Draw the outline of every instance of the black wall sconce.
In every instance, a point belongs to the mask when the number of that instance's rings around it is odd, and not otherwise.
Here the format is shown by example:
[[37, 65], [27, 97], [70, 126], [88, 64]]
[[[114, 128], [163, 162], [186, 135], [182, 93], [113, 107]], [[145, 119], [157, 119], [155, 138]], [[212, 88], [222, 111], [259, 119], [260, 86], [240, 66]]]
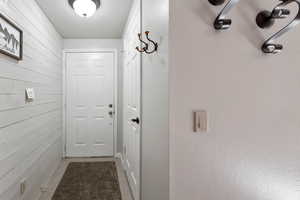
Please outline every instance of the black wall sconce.
[[[218, 15], [214, 23], [214, 28], [218, 30], [224, 30], [230, 28], [231, 24], [232, 24], [232, 20], [230, 19], [226, 19], [226, 16], [229, 12], [239, 1], [240, 0], [230, 0], [221, 11]], [[211, 4], [215, 6], [221, 5], [226, 1], [224, 0], [208, 0]]]
[[[149, 36], [150, 32], [148, 31], [146, 31], [145, 34], [147, 39], [150, 43], [146, 43], [148, 42], [143, 41], [142, 36], [142, 35], [140, 32], [138, 35], [139, 40], [142, 44], [142, 49], [138, 48], [140, 47], [135, 47], [137, 48], [135, 49], [141, 53], [144, 53], [151, 54], [157, 51], [158, 51], [158, 43], [154, 42]], [[152, 46], [149, 44], [151, 43], [154, 47], [152, 51], [149, 51], [149, 46]]]
[[256, 22], [259, 27], [263, 29], [268, 28], [270, 28], [274, 24], [276, 19], [280, 19], [287, 18], [290, 14], [290, 10], [284, 8], [289, 4], [293, 3], [297, 4], [298, 8], [298, 12], [297, 15], [290, 23], [266, 40], [262, 46], [262, 51], [265, 53], [271, 54], [275, 54], [281, 52], [283, 49], [283, 45], [274, 43], [274, 39], [275, 40], [280, 37], [287, 32], [292, 29], [299, 24], [300, 20], [300, 2], [297, 0], [281, 0], [282, 2], [274, 8], [271, 12], [266, 10], [259, 13], [256, 18]]

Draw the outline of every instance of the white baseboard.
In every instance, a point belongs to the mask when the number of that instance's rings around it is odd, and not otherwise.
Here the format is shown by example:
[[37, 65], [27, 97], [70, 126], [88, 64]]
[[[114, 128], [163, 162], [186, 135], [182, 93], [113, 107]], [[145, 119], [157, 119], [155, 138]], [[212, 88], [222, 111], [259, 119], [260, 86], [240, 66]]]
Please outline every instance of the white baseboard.
[[126, 169], [123, 155], [122, 153], [117, 153], [115, 156], [115, 158], [120, 159], [123, 170], [126, 171]]

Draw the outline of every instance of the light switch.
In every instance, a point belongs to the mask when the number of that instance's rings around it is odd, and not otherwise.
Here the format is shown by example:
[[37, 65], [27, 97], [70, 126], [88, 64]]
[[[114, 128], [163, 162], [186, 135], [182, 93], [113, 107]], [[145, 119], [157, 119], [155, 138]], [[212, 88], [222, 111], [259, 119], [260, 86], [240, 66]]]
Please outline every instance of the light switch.
[[26, 100], [29, 101], [33, 101], [35, 98], [35, 93], [33, 88], [26, 88], [25, 92], [26, 94]]
[[193, 115], [194, 119], [194, 132], [208, 132], [208, 118], [207, 111], [203, 110], [197, 110], [199, 111], [194, 111]]

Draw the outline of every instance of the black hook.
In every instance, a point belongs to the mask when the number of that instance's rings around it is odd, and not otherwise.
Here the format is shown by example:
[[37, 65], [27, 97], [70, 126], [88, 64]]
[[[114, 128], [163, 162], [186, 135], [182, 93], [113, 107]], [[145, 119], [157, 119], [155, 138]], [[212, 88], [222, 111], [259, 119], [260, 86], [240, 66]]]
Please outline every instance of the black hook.
[[140, 42], [145, 45], [141, 50], [139, 47], [136, 47], [136, 50], [142, 53], [147, 51], [147, 50], [149, 46], [147, 43], [142, 40], [142, 34], [140, 33], [139, 32], [138, 37]]
[[151, 54], [157, 51], [158, 51], [158, 43], [157, 43], [150, 39], [149, 34], [151, 33], [148, 31], [146, 31], [145, 34], [148, 41], [153, 44], [154, 48], [152, 51], [148, 51], [149, 49], [149, 44], [146, 42], [142, 40], [142, 37], [140, 33], [138, 35], [140, 42], [145, 45], [141, 50], [139, 47], [136, 47], [137, 51], [142, 52], [140, 53], [144, 53], [144, 52], [148, 54]]
[[157, 51], [158, 51], [158, 43], [155, 42], [149, 38], [149, 36], [150, 32], [148, 31], [145, 32], [147, 40], [149, 41], [153, 44], [154, 48], [152, 51], [148, 51], [148, 48], [145, 52], [148, 54], [151, 54]]
[[[240, 0], [230, 0], [221, 11], [218, 15], [215, 21], [214, 22], [214, 28], [218, 30], [224, 30], [230, 28], [231, 24], [232, 24], [232, 20], [231, 19], [227, 19], [225, 18], [226, 16], [229, 12], [239, 1]], [[215, 6], [221, 5], [226, 1], [224, 0], [208, 0], [211, 4]]]
[[300, 20], [300, 2], [297, 0], [281, 0], [282, 2], [273, 9], [272, 12], [266, 10], [262, 11], [257, 15], [256, 20], [257, 25], [261, 28], [268, 28], [272, 26], [275, 22], [276, 19], [282, 19], [288, 17], [290, 14], [290, 10], [283, 8], [289, 4], [294, 3], [298, 4], [298, 11], [297, 15], [290, 23], [273, 35], [268, 39], [265, 41], [261, 48], [264, 53], [270, 53], [275, 54], [281, 52], [283, 49], [283, 45], [279, 44], [275, 44], [274, 41], [275, 40], [299, 24]]

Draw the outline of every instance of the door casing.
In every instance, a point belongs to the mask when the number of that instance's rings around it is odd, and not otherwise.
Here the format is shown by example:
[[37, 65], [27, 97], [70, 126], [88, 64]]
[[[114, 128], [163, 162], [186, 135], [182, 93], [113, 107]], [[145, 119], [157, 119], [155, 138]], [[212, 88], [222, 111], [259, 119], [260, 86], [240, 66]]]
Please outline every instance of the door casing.
[[[127, 116], [127, 98], [125, 93], [129, 91], [124, 88], [126, 85], [126, 75], [127, 71], [126, 70], [128, 57], [134, 56], [128, 51], [133, 51], [137, 54], [136, 57], [139, 57], [138, 66], [139, 70], [138, 70], [139, 81], [135, 84], [138, 84], [138, 94], [139, 96], [137, 105], [138, 105], [139, 114], [137, 115], [140, 119], [139, 129], [138, 156], [137, 165], [138, 170], [137, 175], [138, 186], [135, 188], [130, 187], [132, 195], [138, 200], [141, 199], [141, 143], [143, 122], [142, 115], [142, 64], [142, 55], [136, 51], [134, 47], [142, 45], [141, 44], [138, 39], [138, 35], [137, 34], [141, 32], [141, 21], [142, 23], [141, 16], [142, 16], [141, 9], [141, 0], [134, 0], [132, 6], [128, 19], [126, 27], [124, 31], [123, 38], [123, 46], [125, 52], [123, 58], [123, 83], [124, 81], [123, 102], [124, 107], [123, 110], [124, 114], [123, 118], [124, 124], [123, 122], [123, 155], [122, 160], [123, 168], [125, 169], [128, 181], [130, 186], [131, 170], [128, 169], [128, 161], [127, 163], [128, 155], [128, 148], [124, 148], [129, 143], [126, 143], [128, 134], [126, 133], [127, 127], [127, 122], [132, 118]], [[126, 55], [126, 53], [131, 55]]]
[[63, 141], [62, 146], [63, 144], [63, 158], [67, 157], [66, 156], [67, 134], [67, 124], [66, 126], [67, 120], [67, 94], [67, 70], [66, 55], [69, 53], [105, 53], [109, 52], [114, 54], [114, 78], [113, 76], [114, 82], [114, 104], [115, 110], [114, 125], [113, 129], [114, 139], [114, 156], [116, 156], [118, 152], [117, 151], [117, 146], [118, 124], [118, 91], [119, 93], [118, 86], [118, 50], [113, 48], [111, 49], [103, 48], [105, 49], [64, 49], [63, 52], [63, 103], [62, 108], [63, 106], [63, 135], [62, 137]]

